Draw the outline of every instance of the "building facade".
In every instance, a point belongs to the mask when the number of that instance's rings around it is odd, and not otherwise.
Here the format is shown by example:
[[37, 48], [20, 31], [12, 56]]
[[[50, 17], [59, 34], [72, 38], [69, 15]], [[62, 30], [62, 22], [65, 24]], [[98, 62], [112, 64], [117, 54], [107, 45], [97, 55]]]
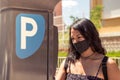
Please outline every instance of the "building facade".
[[54, 13], [54, 25], [58, 27], [58, 31], [61, 32], [64, 28], [64, 26], [62, 16], [62, 1], [60, 1], [55, 7], [54, 11], [53, 15]]
[[102, 42], [104, 46], [107, 50], [108, 51], [120, 51], [120, 4], [119, 6], [120, 0], [91, 0], [91, 9], [97, 6], [98, 5], [99, 5], [103, 6], [102, 17], [101, 21], [102, 25], [101, 27], [102, 27], [99, 31]]

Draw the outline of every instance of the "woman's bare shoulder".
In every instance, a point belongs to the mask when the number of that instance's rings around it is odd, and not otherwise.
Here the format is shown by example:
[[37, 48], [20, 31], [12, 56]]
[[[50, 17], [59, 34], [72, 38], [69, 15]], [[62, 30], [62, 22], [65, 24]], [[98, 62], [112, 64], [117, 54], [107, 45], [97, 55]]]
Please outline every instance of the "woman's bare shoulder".
[[109, 79], [112, 80], [120, 80], [120, 68], [119, 70], [117, 63], [116, 65], [116, 61], [111, 58], [109, 58], [107, 63], [108, 75]]
[[108, 68], [117, 67], [116, 61], [111, 58], [108, 58], [108, 63], [107, 61]]
[[64, 66], [66, 59], [64, 59], [61, 64], [57, 73], [56, 74], [55, 78], [57, 78], [54, 80], [64, 80], [65, 78], [65, 71]]
[[108, 69], [118, 69], [119, 71], [118, 66], [118, 64], [117, 66], [116, 61], [111, 58], [108, 58], [108, 60], [107, 65]]

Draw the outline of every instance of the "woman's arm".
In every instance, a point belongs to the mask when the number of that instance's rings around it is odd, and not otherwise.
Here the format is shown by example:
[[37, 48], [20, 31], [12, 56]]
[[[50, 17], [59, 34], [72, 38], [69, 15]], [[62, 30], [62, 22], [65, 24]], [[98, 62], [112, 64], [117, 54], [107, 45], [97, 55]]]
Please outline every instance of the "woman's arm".
[[66, 72], [64, 68], [65, 60], [64, 60], [60, 66], [60, 67], [57, 73], [56, 74], [55, 80], [65, 80]]
[[108, 80], [120, 80], [120, 71], [115, 61], [109, 58], [108, 61], [107, 65], [108, 75]]

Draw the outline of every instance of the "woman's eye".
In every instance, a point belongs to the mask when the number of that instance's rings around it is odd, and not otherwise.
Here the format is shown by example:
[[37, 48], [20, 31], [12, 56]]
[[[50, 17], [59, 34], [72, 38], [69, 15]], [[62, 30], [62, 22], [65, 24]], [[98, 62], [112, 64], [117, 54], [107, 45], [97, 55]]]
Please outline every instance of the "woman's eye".
[[78, 39], [81, 38], [79, 35]]

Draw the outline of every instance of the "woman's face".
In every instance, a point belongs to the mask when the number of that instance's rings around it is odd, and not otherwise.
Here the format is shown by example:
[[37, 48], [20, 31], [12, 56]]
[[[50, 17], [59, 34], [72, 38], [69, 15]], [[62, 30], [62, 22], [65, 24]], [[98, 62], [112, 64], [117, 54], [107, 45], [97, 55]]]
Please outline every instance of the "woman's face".
[[73, 43], [77, 43], [77, 42], [85, 40], [85, 39], [78, 30], [73, 30], [75, 29], [71, 28], [71, 38]]

